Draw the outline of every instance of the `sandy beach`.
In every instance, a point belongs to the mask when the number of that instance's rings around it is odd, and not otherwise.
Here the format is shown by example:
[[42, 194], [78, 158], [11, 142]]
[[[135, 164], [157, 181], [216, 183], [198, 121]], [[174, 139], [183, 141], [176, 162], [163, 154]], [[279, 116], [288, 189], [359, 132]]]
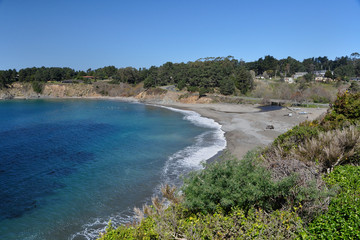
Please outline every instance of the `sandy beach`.
[[[236, 157], [240, 158], [249, 151], [257, 147], [263, 147], [269, 144], [279, 135], [285, 132], [291, 128], [306, 120], [312, 120], [316, 118], [327, 111], [327, 108], [283, 108], [271, 111], [262, 111], [259, 105], [231, 104], [192, 104], [172, 103], [170, 104], [160, 104], [162, 105], [187, 110], [191, 110], [197, 112], [205, 117], [211, 118], [221, 124], [227, 141], [227, 150]], [[267, 129], [267, 125], [272, 125], [275, 129]]]

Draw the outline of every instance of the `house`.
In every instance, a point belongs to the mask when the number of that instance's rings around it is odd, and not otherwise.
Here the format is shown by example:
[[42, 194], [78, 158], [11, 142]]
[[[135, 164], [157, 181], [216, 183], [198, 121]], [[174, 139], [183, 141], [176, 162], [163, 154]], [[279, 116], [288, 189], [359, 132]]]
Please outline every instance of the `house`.
[[[324, 77], [326, 73], [328, 70], [317, 70], [312, 73], [316, 76], [319, 76]], [[331, 72], [332, 76], [334, 73], [332, 70]]]
[[360, 77], [354, 77], [349, 80], [351, 81], [360, 81]]
[[316, 76], [323, 77], [324, 77], [327, 70], [317, 70], [312, 73]]
[[294, 79], [291, 77], [285, 77], [284, 80], [285, 82], [290, 83], [288, 84], [294, 83]]
[[293, 77], [295, 79], [302, 77], [308, 73], [306, 72], [296, 72]]
[[316, 82], [323, 82], [325, 78], [322, 76], [316, 76], [315, 79]]

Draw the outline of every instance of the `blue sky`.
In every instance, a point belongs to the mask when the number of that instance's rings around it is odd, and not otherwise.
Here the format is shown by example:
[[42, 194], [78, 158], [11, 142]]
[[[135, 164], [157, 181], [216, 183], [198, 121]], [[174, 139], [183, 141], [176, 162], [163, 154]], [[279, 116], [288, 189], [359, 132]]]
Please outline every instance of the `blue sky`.
[[327, 56], [331, 59], [360, 51], [360, 0], [246, 0], [205, 0], [131, 0], [0, 0], [0, 69], [49, 66], [69, 67], [79, 70], [93, 69], [110, 65], [118, 67], [132, 66], [137, 68], [142, 67], [158, 66], [168, 61], [175, 62], [188, 62], [204, 57], [233, 56], [237, 59], [252, 61], [269, 54], [279, 59], [291, 56], [299, 60], [310, 57]]

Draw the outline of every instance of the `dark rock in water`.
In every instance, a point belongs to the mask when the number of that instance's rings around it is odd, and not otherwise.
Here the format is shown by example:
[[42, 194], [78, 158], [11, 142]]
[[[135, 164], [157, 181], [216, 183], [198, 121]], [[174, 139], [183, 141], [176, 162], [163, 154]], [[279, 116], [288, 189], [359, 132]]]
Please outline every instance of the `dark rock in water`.
[[267, 125], [266, 129], [274, 129], [274, 126], [272, 125]]

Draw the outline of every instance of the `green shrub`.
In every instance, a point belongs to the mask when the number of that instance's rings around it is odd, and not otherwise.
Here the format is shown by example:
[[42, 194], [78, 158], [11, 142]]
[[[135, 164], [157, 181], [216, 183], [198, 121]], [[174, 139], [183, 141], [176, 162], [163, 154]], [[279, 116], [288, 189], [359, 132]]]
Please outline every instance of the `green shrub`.
[[190, 92], [199, 92], [199, 88], [195, 86], [187, 86], [187, 90]]
[[344, 92], [343, 94], [339, 94], [337, 98], [332, 107], [334, 112], [340, 115], [344, 116], [348, 119], [359, 119], [360, 117], [360, 93], [352, 93]]
[[186, 86], [186, 81], [183, 79], [179, 81], [177, 85], [177, 88], [180, 90], [184, 89]]
[[34, 91], [35, 92], [39, 94], [42, 93], [43, 89], [43, 83], [42, 83], [38, 81], [33, 81], [31, 84], [32, 87]]
[[353, 93], [343, 92], [345, 93], [339, 94], [331, 109], [332, 111], [326, 115], [321, 123], [325, 130], [335, 129], [338, 128], [342, 128], [350, 124], [358, 124], [360, 119], [360, 93]]
[[278, 181], [272, 181], [270, 172], [256, 163], [258, 152], [249, 152], [243, 160], [229, 159], [224, 160], [219, 163], [210, 164], [202, 171], [192, 173], [189, 178], [185, 179], [184, 183], [183, 192], [185, 196], [184, 206], [193, 212], [214, 213], [218, 206], [226, 211], [230, 211], [234, 207], [238, 207], [242, 209], [247, 210], [252, 207], [261, 208], [269, 211], [281, 208], [286, 202], [286, 197], [296, 181], [295, 176], [290, 176]]
[[208, 93], [209, 92], [207, 88], [201, 87], [199, 90], [199, 97], [205, 96], [207, 92]]
[[331, 201], [328, 212], [318, 217], [310, 224], [308, 229], [312, 239], [360, 239], [360, 167], [347, 165], [349, 166], [340, 166], [334, 169], [334, 171], [325, 179], [329, 185], [338, 185], [341, 189], [340, 193], [333, 199]]
[[128, 226], [122, 225], [117, 228], [114, 228], [110, 222], [104, 234], [100, 234], [100, 236], [99, 240], [120, 240], [127, 239], [131, 240], [140, 239], [146, 240], [159, 239], [159, 236], [155, 230], [155, 221], [150, 217], [146, 218], [145, 218], [137, 225], [133, 224]]
[[198, 214], [182, 220], [179, 228], [181, 231], [179, 235], [186, 239], [295, 239], [300, 235], [305, 233], [301, 219], [294, 212], [284, 211], [276, 211], [270, 214], [268, 214], [261, 210], [250, 209], [247, 214], [242, 210], [235, 208], [228, 214], [224, 214], [224, 212], [219, 209], [213, 214]]
[[279, 146], [286, 151], [290, 151], [291, 149], [296, 148], [301, 143], [305, 142], [305, 140], [316, 136], [319, 134], [319, 129], [317, 126], [303, 125], [301, 126], [296, 126], [283, 134], [282, 134], [275, 139], [273, 143], [274, 146]]

